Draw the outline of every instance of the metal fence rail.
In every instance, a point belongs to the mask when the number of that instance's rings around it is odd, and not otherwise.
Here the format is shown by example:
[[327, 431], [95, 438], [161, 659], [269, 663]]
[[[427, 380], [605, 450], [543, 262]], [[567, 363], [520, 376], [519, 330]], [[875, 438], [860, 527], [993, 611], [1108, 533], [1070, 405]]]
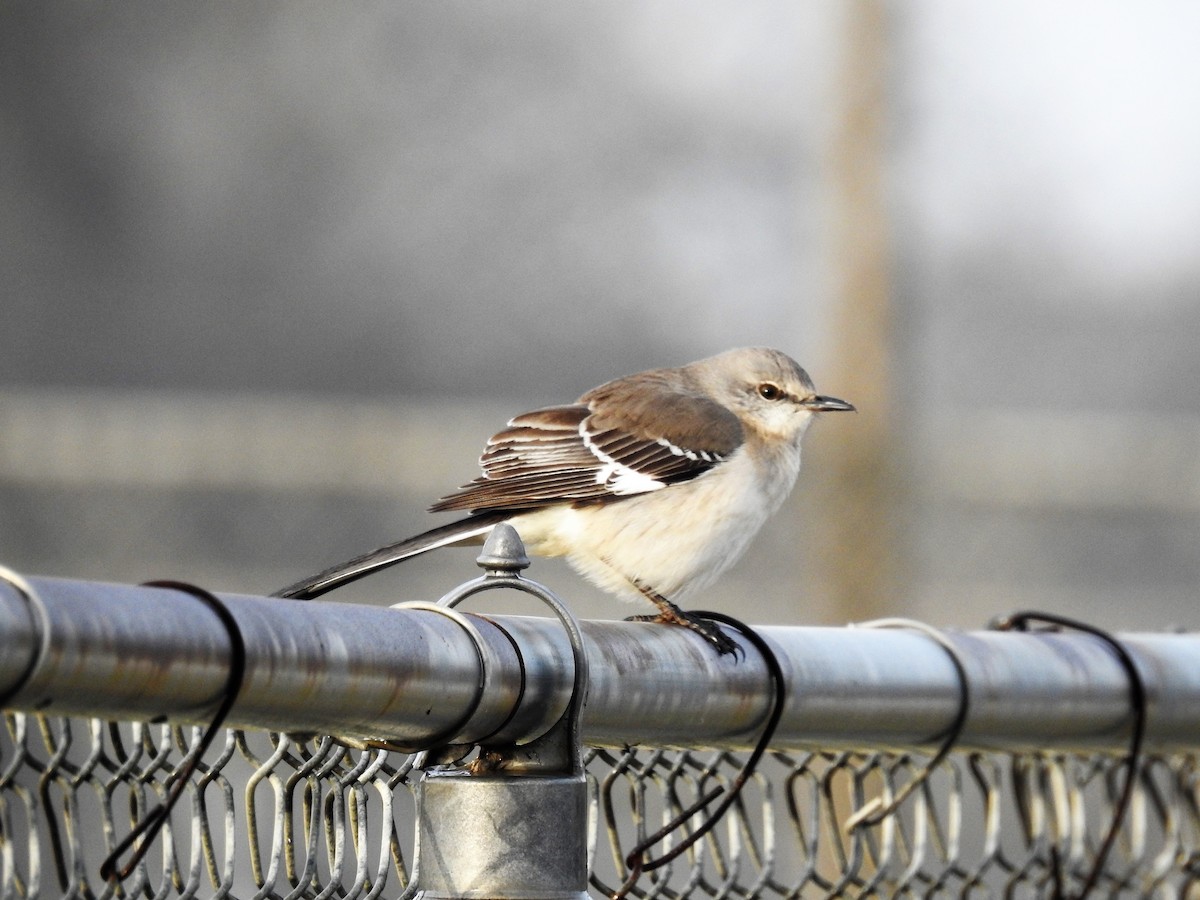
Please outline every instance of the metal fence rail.
[[[429, 757], [379, 749], [351, 749], [324, 735], [383, 738], [406, 745], [524, 742], [544, 733], [568, 705], [574, 674], [570, 644], [559, 622], [532, 618], [467, 616], [424, 608], [391, 609], [222, 595], [247, 644], [249, 666], [225, 738], [206, 752], [157, 846], [126, 882], [106, 885], [98, 876], [100, 861], [172, 784], [225, 684], [230, 656], [229, 634], [209, 609], [182, 592], [45, 579], [0, 583], [0, 700], [7, 711], [0, 739], [0, 897], [398, 897], [412, 878], [417, 808], [413, 790]], [[772, 752], [719, 827], [677, 861], [638, 880], [632, 897], [1074, 896], [1089, 874], [1122, 792], [1131, 720], [1129, 677], [1107, 645], [1088, 636], [978, 632], [943, 636], [950, 649], [923, 632], [898, 629], [762, 628], [788, 676], [789, 700]], [[765, 670], [751, 647], [743, 660], [720, 658], [686, 630], [628, 623], [582, 623], [590, 682], [582, 719], [589, 808], [588, 866], [593, 894], [610, 894], [625, 877], [624, 852], [709, 789], [730, 781], [769, 704]], [[1200, 889], [1200, 636], [1122, 635], [1147, 689], [1146, 752], [1139, 761], [1131, 800], [1097, 886], [1097, 896], [1188, 896]], [[890, 816], [852, 828], [852, 816], [877, 797], [886, 802], [919, 776], [933, 746], [958, 714], [962, 689], [956, 659], [971, 686], [971, 705], [957, 748]]]
[[[437, 736], [454, 741], [529, 739], [545, 731], [567, 705], [573, 674], [570, 645], [554, 619], [470, 616], [469, 628], [432, 608], [404, 609], [220, 595], [240, 624], [249, 657], [247, 674], [230, 722], [266, 730], [372, 736], [421, 746]], [[204, 722], [224, 690], [230, 657], [229, 636], [212, 611], [188, 595], [171, 590], [30, 578], [35, 603], [0, 581], [0, 697], [10, 709], [120, 719], [165, 717], [174, 721]], [[775, 742], [785, 748], [922, 746], [944, 733], [956, 716], [962, 687], [949, 654], [926, 634], [898, 629], [761, 627], [785, 669], [791, 695]], [[587, 742], [600, 745], [645, 744], [743, 748], [761, 723], [769, 703], [766, 671], [751, 647], [745, 659], [720, 658], [688, 631], [642, 623], [582, 622], [592, 677], [583, 721]], [[984, 632], [947, 633], [972, 685], [972, 703], [960, 746], [1120, 750], [1127, 744], [1131, 718], [1129, 678], [1110, 649], [1096, 639], [1079, 635]], [[1157, 749], [1200, 747], [1200, 635], [1136, 634], [1121, 639], [1136, 661], [1149, 694], [1147, 739]]]

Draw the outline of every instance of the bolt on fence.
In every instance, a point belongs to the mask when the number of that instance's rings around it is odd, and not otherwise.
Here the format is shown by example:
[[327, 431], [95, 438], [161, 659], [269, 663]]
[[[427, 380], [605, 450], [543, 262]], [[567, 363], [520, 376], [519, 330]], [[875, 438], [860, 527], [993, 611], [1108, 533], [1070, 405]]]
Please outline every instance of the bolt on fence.
[[[784, 669], [788, 694], [770, 751], [717, 826], [676, 859], [626, 885], [629, 849], [710, 792], [733, 781], [772, 704], [765, 665], [750, 646], [743, 658], [720, 657], [686, 629], [622, 622], [573, 622], [565, 611], [552, 618], [474, 615], [428, 604], [391, 608], [220, 595], [246, 648], [246, 670], [223, 732], [188, 774], [182, 797], [144, 858], [120, 882], [101, 879], [99, 865], [180, 779], [226, 686], [232, 652], [230, 633], [211, 609], [181, 591], [9, 576], [0, 581], [0, 706], [0, 899], [45, 897], [576, 897], [625, 891], [636, 897], [1080, 896], [1200, 897], [1200, 637], [1177, 634], [1120, 636], [1147, 697], [1142, 719], [1132, 707], [1130, 676], [1111, 646], [1087, 634], [977, 632], [934, 635], [918, 628], [759, 628]], [[545, 591], [492, 558], [489, 573], [448, 596], [457, 599], [496, 586]], [[697, 813], [652, 852], [667, 852], [701, 824]], [[1135, 724], [1145, 741], [1135, 760], [1128, 751]], [[961, 717], [949, 755], [936, 752]], [[439, 794], [462, 783], [484, 794]]]

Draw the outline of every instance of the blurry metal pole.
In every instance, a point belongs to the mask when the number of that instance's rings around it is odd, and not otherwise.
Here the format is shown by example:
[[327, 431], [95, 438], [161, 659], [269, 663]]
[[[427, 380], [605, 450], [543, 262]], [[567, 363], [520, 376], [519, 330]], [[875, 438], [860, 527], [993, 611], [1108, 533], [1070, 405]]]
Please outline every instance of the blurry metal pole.
[[898, 450], [893, 428], [889, 241], [885, 194], [885, 80], [888, 62], [886, 9], [882, 0], [857, 0], [840, 8], [843, 26], [831, 142], [826, 162], [831, 192], [831, 270], [834, 306], [833, 343], [822, 365], [821, 383], [832, 392], [853, 402], [859, 411], [855, 419], [831, 427], [812, 445], [817, 459], [810, 470], [826, 474], [814, 486], [820, 515], [812, 517], [814, 555], [810, 563], [818, 586], [841, 616], [852, 622], [875, 618], [893, 611], [898, 579], [898, 556], [894, 524], [901, 493], [897, 470]]

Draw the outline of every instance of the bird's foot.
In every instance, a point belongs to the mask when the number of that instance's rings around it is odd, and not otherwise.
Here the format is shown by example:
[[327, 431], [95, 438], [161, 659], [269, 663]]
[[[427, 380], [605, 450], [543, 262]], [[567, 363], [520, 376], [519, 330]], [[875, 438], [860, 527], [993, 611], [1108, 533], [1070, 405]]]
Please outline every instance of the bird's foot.
[[631, 616], [626, 621], [650, 622], [682, 626], [697, 633], [716, 649], [719, 655], [738, 655], [743, 653], [741, 646], [730, 638], [717, 623], [681, 609], [663, 598], [653, 600], [659, 608], [658, 614]]

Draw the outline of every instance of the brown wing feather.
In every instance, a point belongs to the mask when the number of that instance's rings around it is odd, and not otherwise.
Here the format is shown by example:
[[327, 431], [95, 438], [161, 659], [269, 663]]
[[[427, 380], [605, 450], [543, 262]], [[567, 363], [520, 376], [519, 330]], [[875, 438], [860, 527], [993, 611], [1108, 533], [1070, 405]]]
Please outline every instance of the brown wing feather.
[[654, 441], [661, 439], [682, 450], [720, 457], [728, 456], [743, 442], [742, 426], [735, 414], [709, 398], [685, 381], [680, 369], [667, 369], [648, 372], [607, 383], [590, 391], [580, 399], [594, 410], [588, 426], [594, 431], [614, 430]]
[[431, 506], [431, 510], [526, 510], [562, 502], [584, 502], [627, 495], [688, 480], [708, 471], [741, 446], [742, 429], [735, 415], [679, 381], [676, 371], [662, 370], [611, 382], [585, 394], [578, 404], [536, 410], [513, 418], [508, 427], [490, 438], [480, 461], [484, 474]]
[[442, 498], [429, 508], [433, 511], [453, 510], [528, 509], [564, 501], [597, 496], [603, 493], [603, 486], [596, 483], [595, 477], [601, 463], [583, 443], [579, 427], [590, 411], [582, 404], [534, 410], [511, 419], [508, 427], [490, 438], [479, 461], [484, 473], [454, 493]]

